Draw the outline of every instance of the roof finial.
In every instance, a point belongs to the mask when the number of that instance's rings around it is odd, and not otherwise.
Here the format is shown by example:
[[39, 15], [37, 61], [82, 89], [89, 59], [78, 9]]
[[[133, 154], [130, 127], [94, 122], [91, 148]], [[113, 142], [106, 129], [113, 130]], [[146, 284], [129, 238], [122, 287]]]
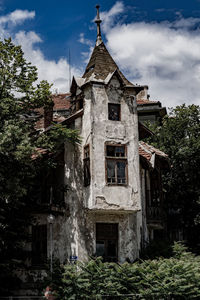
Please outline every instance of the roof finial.
[[96, 44], [97, 46], [102, 42], [101, 35], [100, 23], [102, 22], [100, 18], [99, 11], [100, 6], [98, 5], [96, 5], [97, 12], [97, 16], [95, 22], [97, 25], [97, 39]]

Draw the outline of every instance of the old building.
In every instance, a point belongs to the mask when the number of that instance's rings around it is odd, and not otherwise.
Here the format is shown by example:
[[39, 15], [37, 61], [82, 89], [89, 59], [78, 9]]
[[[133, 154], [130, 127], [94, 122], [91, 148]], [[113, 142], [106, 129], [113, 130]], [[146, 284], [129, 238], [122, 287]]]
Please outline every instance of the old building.
[[160, 101], [153, 101], [149, 99], [150, 97], [150, 95], [148, 93], [148, 86], [144, 86], [144, 88], [137, 96], [137, 108], [139, 121], [143, 123], [148, 122], [154, 123], [158, 122], [158, 123], [162, 124], [162, 120], [163, 118], [167, 113], [166, 108], [164, 107], [162, 107], [162, 105]]
[[132, 262], [138, 257], [142, 248], [159, 233], [164, 230], [162, 185], [161, 180], [162, 169], [166, 167], [168, 158], [164, 153], [138, 140], [152, 134], [142, 123], [138, 128], [137, 97], [146, 87], [133, 84], [126, 79], [110, 55], [101, 38], [99, 11], [97, 6], [97, 40], [88, 64], [82, 78], [73, 78], [69, 94], [54, 95], [54, 112], [46, 112], [47, 118], [42, 125], [38, 123], [38, 127], [48, 128], [52, 119], [69, 127], [79, 130], [82, 141], [80, 145], [75, 146], [67, 142], [55, 158], [59, 161], [57, 170], [50, 174], [41, 174], [41, 178], [38, 178], [40, 188], [34, 194], [36, 206], [34, 213], [36, 219], [35, 224], [30, 230], [32, 234], [32, 241], [27, 247], [32, 253], [32, 258], [27, 262], [32, 268], [32, 273], [23, 271], [24, 286], [26, 285], [31, 273], [34, 281], [38, 280], [38, 274], [36, 270], [41, 269], [45, 261], [52, 256], [63, 262], [77, 259], [83, 261], [94, 255], [103, 257], [105, 261], [122, 262], [128, 261]]

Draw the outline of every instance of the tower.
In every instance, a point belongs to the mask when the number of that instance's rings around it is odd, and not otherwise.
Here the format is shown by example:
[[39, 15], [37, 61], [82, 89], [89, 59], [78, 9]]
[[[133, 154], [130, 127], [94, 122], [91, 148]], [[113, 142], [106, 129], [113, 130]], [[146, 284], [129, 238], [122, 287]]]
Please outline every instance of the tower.
[[76, 149], [67, 144], [65, 149], [65, 182], [70, 188], [67, 198], [70, 209], [70, 216], [66, 223], [68, 250], [71, 256], [77, 256], [81, 261], [94, 254], [103, 256], [106, 261], [118, 261], [123, 262], [127, 260], [133, 261], [139, 254], [140, 245], [141, 209], [138, 140], [138, 125], [136, 96], [143, 88], [142, 86], [134, 85], [126, 79], [112, 58], [102, 40], [100, 26], [99, 6], [97, 6], [97, 40], [88, 64], [82, 78], [73, 78], [70, 90], [71, 94], [72, 114], [67, 120], [71, 127], [79, 130], [83, 143]]

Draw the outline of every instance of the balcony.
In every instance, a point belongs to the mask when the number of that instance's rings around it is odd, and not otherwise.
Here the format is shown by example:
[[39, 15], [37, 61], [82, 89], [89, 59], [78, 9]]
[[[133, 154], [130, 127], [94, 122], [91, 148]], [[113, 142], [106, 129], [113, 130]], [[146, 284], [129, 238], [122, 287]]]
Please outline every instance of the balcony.
[[46, 186], [46, 188], [41, 188], [35, 189], [35, 193], [32, 196], [32, 211], [35, 213], [49, 213], [62, 214], [68, 210], [68, 208], [65, 202], [64, 197], [65, 191], [63, 187], [61, 186]]
[[163, 218], [164, 216], [162, 207], [155, 207], [149, 206], [146, 211], [147, 213], [147, 223], [159, 223], [164, 221]]

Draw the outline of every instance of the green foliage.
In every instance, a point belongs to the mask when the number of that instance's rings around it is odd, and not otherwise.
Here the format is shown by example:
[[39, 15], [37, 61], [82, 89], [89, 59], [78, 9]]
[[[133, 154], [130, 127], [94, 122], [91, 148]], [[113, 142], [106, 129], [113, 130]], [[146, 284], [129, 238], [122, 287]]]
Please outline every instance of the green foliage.
[[39, 135], [35, 128], [35, 124], [36, 120], [33, 116], [33, 112], [37, 108], [52, 106], [52, 101], [50, 89], [51, 85], [47, 82], [43, 81], [37, 84], [37, 69], [25, 60], [21, 47], [13, 44], [10, 38], [4, 41], [0, 41], [0, 289], [2, 297], [6, 289], [10, 292], [10, 286], [14, 287], [10, 279], [10, 274], [16, 265], [23, 264], [25, 259], [24, 253], [22, 250], [25, 242], [30, 238], [27, 232], [27, 228], [32, 223], [31, 214], [31, 206], [30, 199], [26, 198], [29, 188], [33, 183], [35, 175], [44, 167], [44, 163], [41, 159], [39, 165], [32, 159], [32, 155], [38, 147], [44, 148], [51, 153], [58, 150], [58, 147], [66, 140], [74, 142], [79, 141], [77, 132], [67, 129], [62, 126], [53, 126], [49, 133], [44, 135]]
[[81, 140], [78, 134], [78, 132], [77, 130], [73, 130], [63, 126], [62, 124], [54, 124], [50, 130], [44, 134], [43, 134], [38, 137], [37, 144], [38, 147], [42, 147], [49, 150], [54, 152], [60, 148], [61, 144], [66, 141], [70, 142], [74, 144], [78, 144], [81, 143]]
[[169, 115], [164, 118], [162, 127], [157, 125], [150, 128], [155, 134], [147, 141], [151, 144], [168, 154], [171, 162], [171, 170], [165, 174], [164, 180], [165, 188], [167, 192], [167, 197], [166, 202], [168, 206], [166, 209], [170, 212], [168, 223], [170, 230], [173, 230], [177, 228], [183, 228], [185, 235], [189, 242], [190, 246], [194, 247], [200, 242], [199, 235], [200, 225], [198, 225], [200, 206], [199, 200], [200, 198], [200, 187], [199, 183], [200, 173], [200, 111], [200, 107], [195, 105], [182, 105], [172, 109], [171, 108]]
[[161, 257], [168, 258], [172, 256], [173, 251], [172, 247], [172, 243], [168, 240], [159, 240], [155, 239], [157, 240], [150, 241], [146, 248], [145, 247], [140, 255], [141, 260], [142, 259], [153, 259]]
[[192, 254], [181, 244], [176, 243], [173, 248], [174, 256], [168, 259], [162, 258], [151, 260], [139, 261], [132, 264], [127, 263], [123, 264], [109, 263], [103, 263], [100, 257], [85, 263], [79, 263], [65, 266], [61, 268], [57, 280], [53, 276], [53, 283], [52, 287], [57, 291], [58, 299], [116, 299], [122, 298], [125, 299], [169, 299], [169, 295], [173, 295], [174, 299], [200, 299], [200, 257]]

